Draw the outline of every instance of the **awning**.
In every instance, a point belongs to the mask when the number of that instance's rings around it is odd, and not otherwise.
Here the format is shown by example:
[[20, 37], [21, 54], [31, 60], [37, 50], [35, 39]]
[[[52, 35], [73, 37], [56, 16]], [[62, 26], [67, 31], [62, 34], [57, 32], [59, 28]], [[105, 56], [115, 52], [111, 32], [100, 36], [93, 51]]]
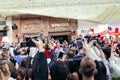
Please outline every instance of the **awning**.
[[72, 18], [87, 21], [103, 23], [115, 23], [120, 22], [120, 1], [118, 0], [0, 0], [1, 1], [0, 6], [0, 16], [4, 17], [9, 16], [15, 16], [23, 14], [31, 14], [47, 16], [57, 17], [68, 18]]

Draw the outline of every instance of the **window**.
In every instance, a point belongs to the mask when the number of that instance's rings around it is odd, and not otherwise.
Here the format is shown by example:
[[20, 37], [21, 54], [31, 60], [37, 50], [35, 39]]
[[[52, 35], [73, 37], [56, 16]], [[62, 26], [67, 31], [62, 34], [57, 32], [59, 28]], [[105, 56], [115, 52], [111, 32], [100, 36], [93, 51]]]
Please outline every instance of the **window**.
[[6, 25], [6, 21], [0, 21], [0, 25]]
[[0, 36], [7, 36], [7, 31], [0, 31]]

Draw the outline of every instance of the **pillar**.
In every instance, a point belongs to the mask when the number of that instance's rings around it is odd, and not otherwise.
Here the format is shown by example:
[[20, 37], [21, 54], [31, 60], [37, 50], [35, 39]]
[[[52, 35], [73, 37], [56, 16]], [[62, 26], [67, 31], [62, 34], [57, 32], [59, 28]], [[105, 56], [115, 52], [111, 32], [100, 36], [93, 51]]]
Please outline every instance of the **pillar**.
[[7, 17], [6, 21], [6, 25], [10, 28], [8, 28], [9, 30], [7, 32], [7, 36], [10, 41], [10, 43], [13, 42], [13, 36], [12, 23], [12, 18], [11, 17]]

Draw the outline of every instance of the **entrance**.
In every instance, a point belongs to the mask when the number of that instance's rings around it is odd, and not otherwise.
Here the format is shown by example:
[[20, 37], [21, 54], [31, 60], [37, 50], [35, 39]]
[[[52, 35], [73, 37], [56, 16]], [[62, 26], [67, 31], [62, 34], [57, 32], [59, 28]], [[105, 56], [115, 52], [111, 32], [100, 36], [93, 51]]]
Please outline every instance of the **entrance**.
[[57, 31], [55, 32], [48, 32], [48, 33], [50, 37], [50, 38], [54, 38], [55, 40], [59, 40], [61, 44], [65, 39], [68, 43], [71, 41], [71, 35], [72, 37], [71, 32], [72, 31]]
[[71, 37], [70, 35], [60, 35], [58, 36], [52, 36], [50, 37], [56, 39], [54, 40], [59, 40], [61, 44], [62, 43], [64, 42], [62, 41], [66, 40], [68, 43]]

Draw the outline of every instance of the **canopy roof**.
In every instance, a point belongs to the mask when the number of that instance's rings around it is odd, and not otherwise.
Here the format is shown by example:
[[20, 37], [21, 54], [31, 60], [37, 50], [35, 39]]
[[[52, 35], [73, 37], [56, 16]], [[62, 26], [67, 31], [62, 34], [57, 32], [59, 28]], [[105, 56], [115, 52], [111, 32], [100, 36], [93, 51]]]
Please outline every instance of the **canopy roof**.
[[27, 14], [33, 14], [47, 16], [57, 17], [70, 18], [78, 19], [82, 20], [95, 22], [102, 23], [119, 23], [120, 21], [120, 0], [0, 0], [0, 15], [3, 17], [16, 15]]

